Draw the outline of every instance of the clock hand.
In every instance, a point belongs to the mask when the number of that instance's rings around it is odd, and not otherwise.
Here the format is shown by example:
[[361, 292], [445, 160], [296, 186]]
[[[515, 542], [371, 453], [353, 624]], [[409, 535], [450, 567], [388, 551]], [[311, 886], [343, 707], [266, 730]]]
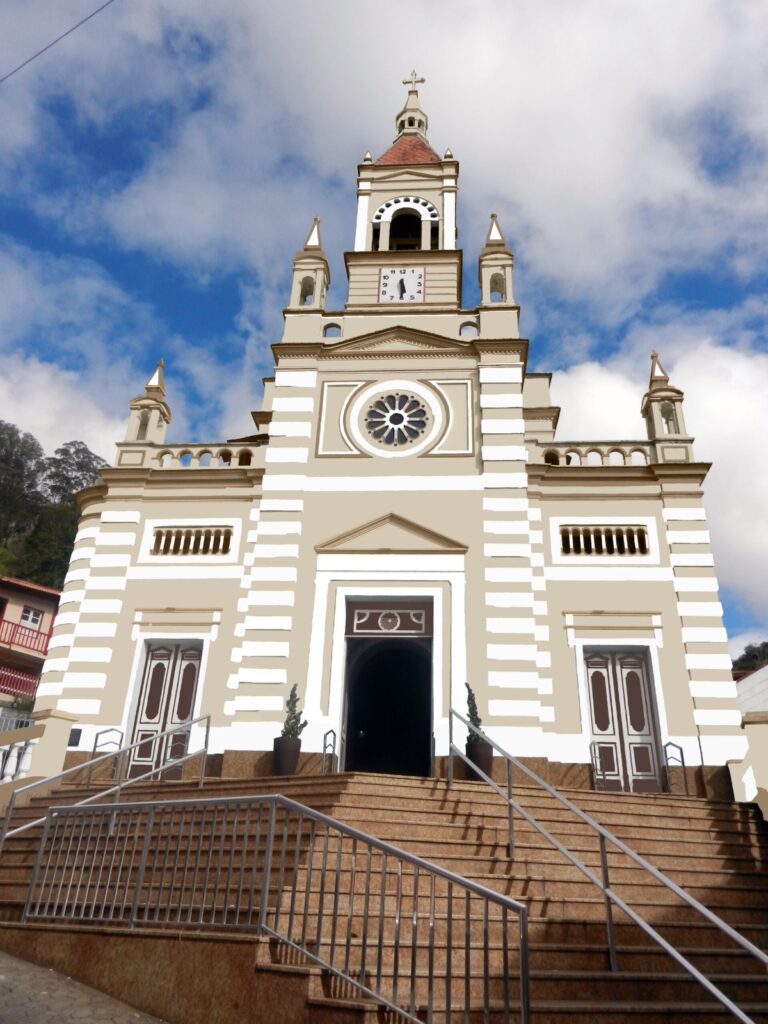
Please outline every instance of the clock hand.
[[400, 277], [398, 284], [399, 296], [401, 299], [404, 298], [406, 291], [406, 287], [405, 283], [404, 278]]

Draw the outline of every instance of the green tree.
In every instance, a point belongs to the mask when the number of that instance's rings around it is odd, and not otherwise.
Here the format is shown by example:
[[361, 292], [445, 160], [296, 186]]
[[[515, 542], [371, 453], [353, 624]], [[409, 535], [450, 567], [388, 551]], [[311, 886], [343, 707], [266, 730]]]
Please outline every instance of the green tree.
[[733, 664], [734, 668], [741, 669], [757, 669], [768, 662], [768, 639], [758, 644], [749, 644], [738, 658], [734, 660]]
[[0, 573], [19, 576], [45, 585], [60, 587], [65, 577], [77, 527], [78, 513], [74, 498], [76, 493], [95, 482], [106, 462], [80, 441], [70, 441], [58, 448], [53, 456], [46, 458], [38, 441], [30, 434], [21, 431], [14, 425], [0, 420]]
[[75, 494], [82, 489], [91, 485], [97, 481], [101, 469], [109, 465], [106, 461], [92, 452], [83, 442], [74, 440], [68, 442], [56, 449], [54, 456], [46, 458], [43, 473], [43, 484], [46, 495], [55, 503], [73, 503]]
[[27, 532], [33, 524], [35, 516], [44, 503], [41, 487], [45, 462], [43, 450], [38, 441], [30, 434], [21, 432], [15, 425], [0, 420], [0, 543], [6, 544], [10, 537]]
[[34, 526], [25, 539], [23, 550], [17, 562], [17, 573], [20, 577], [45, 585], [58, 588], [62, 586], [67, 571], [77, 529], [79, 514], [77, 507], [73, 504], [60, 503], [43, 507], [38, 515]]

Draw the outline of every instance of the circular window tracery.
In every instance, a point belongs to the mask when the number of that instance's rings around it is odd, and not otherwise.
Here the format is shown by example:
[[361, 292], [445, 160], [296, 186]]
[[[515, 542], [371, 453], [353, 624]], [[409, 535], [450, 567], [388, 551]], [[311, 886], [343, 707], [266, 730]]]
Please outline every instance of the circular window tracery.
[[430, 414], [421, 399], [411, 393], [394, 391], [377, 396], [373, 399], [365, 415], [365, 427], [369, 435], [379, 444], [397, 448], [414, 443], [421, 439], [430, 424]]
[[446, 417], [443, 404], [433, 390], [424, 383], [410, 379], [398, 378], [369, 383], [352, 396], [342, 412], [344, 429], [348, 430], [350, 442], [362, 452], [385, 459], [410, 458], [434, 446], [444, 431]]

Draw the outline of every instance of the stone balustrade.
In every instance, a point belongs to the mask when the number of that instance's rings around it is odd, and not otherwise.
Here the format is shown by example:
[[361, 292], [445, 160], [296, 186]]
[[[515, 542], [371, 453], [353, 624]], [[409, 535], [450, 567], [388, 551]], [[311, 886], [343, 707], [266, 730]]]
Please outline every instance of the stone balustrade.
[[652, 446], [650, 442], [636, 441], [602, 442], [581, 441], [577, 442], [561, 442], [549, 443], [539, 442], [532, 461], [561, 466], [644, 466], [650, 464], [653, 460], [651, 456]]
[[170, 469], [207, 468], [235, 468], [255, 465], [257, 461], [257, 451], [261, 446], [255, 443], [247, 444], [216, 444], [177, 445], [166, 445], [158, 448], [157, 452], [152, 454], [151, 461], [154, 468]]

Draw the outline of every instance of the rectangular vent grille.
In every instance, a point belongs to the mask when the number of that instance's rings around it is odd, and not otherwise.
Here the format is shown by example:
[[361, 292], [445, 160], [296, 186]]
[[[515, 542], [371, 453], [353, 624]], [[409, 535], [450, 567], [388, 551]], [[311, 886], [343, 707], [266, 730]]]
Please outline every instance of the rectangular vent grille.
[[151, 552], [152, 556], [184, 556], [227, 555], [230, 551], [233, 529], [229, 526], [195, 527], [171, 527], [155, 527], [153, 535], [153, 546]]
[[649, 553], [647, 527], [640, 525], [565, 525], [560, 526], [561, 554], [568, 556], [609, 556], [624, 557], [643, 556]]

